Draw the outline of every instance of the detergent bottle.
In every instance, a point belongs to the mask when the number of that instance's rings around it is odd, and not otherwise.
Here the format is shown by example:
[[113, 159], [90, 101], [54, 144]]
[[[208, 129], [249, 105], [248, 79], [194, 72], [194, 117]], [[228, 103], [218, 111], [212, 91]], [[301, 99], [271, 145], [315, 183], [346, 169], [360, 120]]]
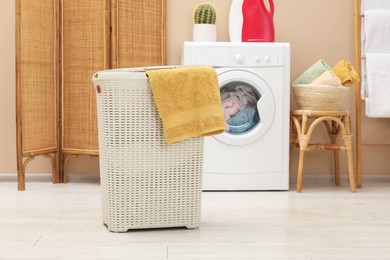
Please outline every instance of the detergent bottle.
[[[244, 0], [242, 7], [243, 20], [242, 35], [242, 42], [274, 42], [275, 38], [274, 33], [274, 26], [273, 22], [274, 6], [273, 0]], [[266, 5], [264, 1], [269, 1], [269, 11]]]

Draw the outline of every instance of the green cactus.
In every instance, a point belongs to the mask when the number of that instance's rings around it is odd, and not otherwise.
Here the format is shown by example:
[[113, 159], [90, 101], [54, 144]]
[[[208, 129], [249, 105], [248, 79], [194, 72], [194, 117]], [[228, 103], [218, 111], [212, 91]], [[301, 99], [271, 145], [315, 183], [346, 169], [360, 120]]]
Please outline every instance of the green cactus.
[[216, 12], [214, 6], [209, 3], [202, 3], [197, 6], [194, 12], [194, 20], [195, 24], [215, 24], [216, 20]]

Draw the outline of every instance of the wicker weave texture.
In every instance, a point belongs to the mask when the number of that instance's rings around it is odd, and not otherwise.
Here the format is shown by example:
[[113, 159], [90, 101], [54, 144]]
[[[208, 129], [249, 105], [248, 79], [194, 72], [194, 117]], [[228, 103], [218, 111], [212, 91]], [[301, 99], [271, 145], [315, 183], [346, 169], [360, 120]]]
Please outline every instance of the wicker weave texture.
[[19, 64], [18, 84], [20, 96], [17, 101], [20, 108], [21, 125], [22, 133], [22, 153], [33, 153], [36, 151], [43, 151], [47, 149], [52, 149], [57, 147], [57, 85], [57, 81], [56, 62], [57, 48], [55, 20], [56, 19], [54, 1], [48, 0], [39, 1], [29, 0], [20, 1], [20, 22], [19, 39], [17, 52], [19, 52], [17, 63]]
[[98, 119], [99, 125], [100, 171], [102, 191], [103, 221], [111, 232], [124, 232], [130, 229], [172, 227], [184, 226], [188, 228], [195, 228], [199, 226], [200, 219], [201, 189], [201, 183], [203, 160], [203, 138], [194, 138], [172, 145], [168, 145], [165, 140], [162, 127], [145, 73], [136, 73], [132, 72], [120, 73], [100, 72], [94, 80], [94, 84], [100, 87], [101, 93], [97, 95]]
[[115, 52], [113, 56], [113, 63], [115, 68], [126, 68], [144, 66], [157, 66], [165, 64], [165, 9], [164, 0], [145, 0], [141, 1], [115, 0], [117, 9], [115, 13], [118, 17], [115, 17], [116, 23], [113, 24], [113, 28], [117, 37], [113, 39]]
[[349, 88], [342, 86], [313, 85], [305, 85], [296, 85], [292, 86], [293, 92], [295, 96], [298, 108], [302, 110], [326, 110], [330, 111], [335, 110], [340, 110], [340, 107], [344, 100], [348, 92]]
[[71, 0], [62, 1], [62, 57], [63, 61], [62, 70], [62, 147], [63, 151], [75, 149], [80, 150], [98, 150], [97, 116], [96, 113], [96, 100], [95, 93], [92, 88], [91, 77], [96, 71], [108, 68], [106, 45], [108, 36], [107, 32], [106, 9], [109, 8], [107, 0], [91, 0], [87, 1]]

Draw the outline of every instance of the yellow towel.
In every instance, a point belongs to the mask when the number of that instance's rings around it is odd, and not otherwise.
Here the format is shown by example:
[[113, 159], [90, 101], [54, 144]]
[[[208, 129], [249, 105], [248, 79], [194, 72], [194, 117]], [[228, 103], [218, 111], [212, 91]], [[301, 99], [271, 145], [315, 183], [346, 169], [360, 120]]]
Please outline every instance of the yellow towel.
[[218, 134], [224, 132], [224, 118], [222, 112], [219, 86], [216, 71], [211, 67], [196, 66], [192, 67], [186, 67], [169, 69], [149, 70], [146, 73], [150, 80], [151, 87], [159, 115], [162, 120], [165, 138], [168, 144], [176, 143], [182, 140], [196, 136], [204, 136]]
[[360, 78], [358, 74], [354, 68], [349, 62], [345, 60], [340, 60], [332, 69], [333, 73], [341, 80], [343, 86], [350, 86], [355, 85], [360, 82]]

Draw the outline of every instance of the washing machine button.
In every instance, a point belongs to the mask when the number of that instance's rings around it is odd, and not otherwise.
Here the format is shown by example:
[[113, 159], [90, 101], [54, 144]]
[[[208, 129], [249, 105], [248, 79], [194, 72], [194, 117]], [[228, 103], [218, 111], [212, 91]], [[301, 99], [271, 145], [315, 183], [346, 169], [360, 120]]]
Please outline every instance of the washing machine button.
[[238, 64], [244, 64], [242, 63], [246, 60], [245, 59], [244, 55], [243, 55], [239, 53], [238, 53], [234, 55], [234, 62]]

